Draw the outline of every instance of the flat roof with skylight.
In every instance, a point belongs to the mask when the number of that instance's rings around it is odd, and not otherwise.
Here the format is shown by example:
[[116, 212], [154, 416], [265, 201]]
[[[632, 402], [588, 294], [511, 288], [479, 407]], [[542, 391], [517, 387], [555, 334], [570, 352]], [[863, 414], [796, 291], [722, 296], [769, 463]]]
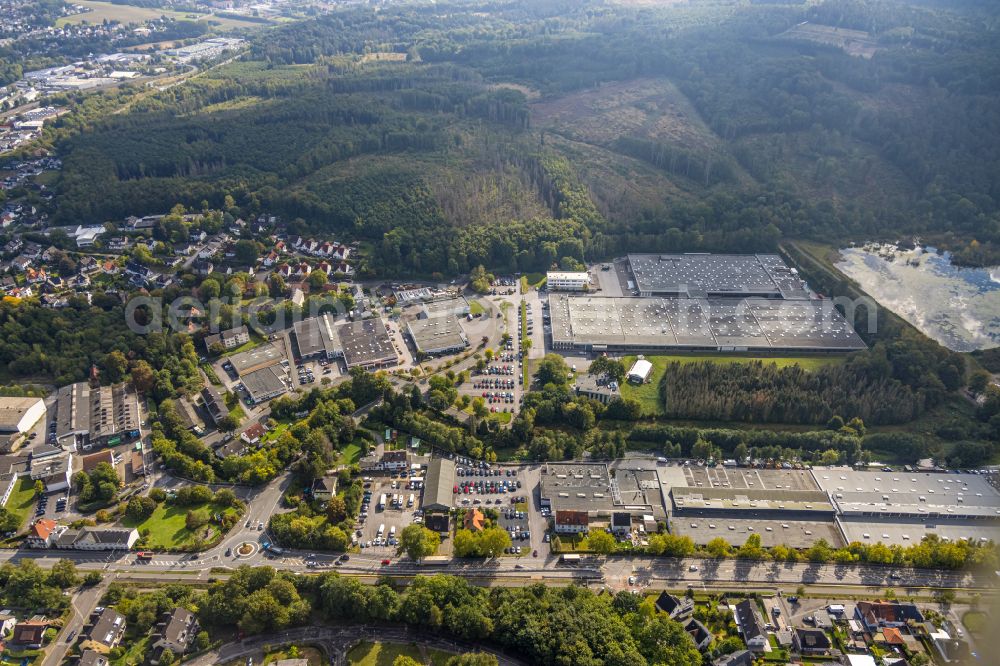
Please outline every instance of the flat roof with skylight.
[[757, 298], [740, 300], [648, 297], [629, 298], [551, 294], [549, 298], [553, 349], [644, 351], [749, 351], [779, 353], [798, 352], [846, 352], [864, 349], [866, 345], [829, 300], [775, 301]]
[[628, 267], [640, 295], [647, 296], [661, 295], [698, 298], [715, 296], [720, 297], [808, 298], [809, 294], [805, 284], [791, 268], [777, 255], [670, 254], [629, 254]]
[[815, 468], [813, 473], [819, 485], [831, 498], [843, 516], [942, 518], [1000, 521], [1000, 493], [982, 475], [908, 472], [858, 471], [848, 468]]

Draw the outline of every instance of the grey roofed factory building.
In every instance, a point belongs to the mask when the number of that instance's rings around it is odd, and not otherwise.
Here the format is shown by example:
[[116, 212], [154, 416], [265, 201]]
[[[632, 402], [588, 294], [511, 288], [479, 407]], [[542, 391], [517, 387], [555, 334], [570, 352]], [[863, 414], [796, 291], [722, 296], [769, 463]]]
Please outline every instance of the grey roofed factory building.
[[138, 396], [130, 384], [119, 384], [92, 388], [86, 383], [80, 382], [60, 388], [57, 395], [56, 426], [57, 441], [64, 445], [88, 448], [93, 445], [112, 445], [140, 437]]
[[448, 300], [426, 303], [420, 307], [420, 312], [415, 319], [408, 320], [406, 325], [408, 333], [418, 351], [430, 355], [443, 354], [462, 350], [468, 346], [468, 339], [458, 319], [467, 315], [470, 310], [469, 304], [462, 297]]
[[333, 314], [326, 313], [316, 317], [311, 317], [294, 323], [293, 328], [299, 355], [302, 359], [317, 358], [331, 359], [344, 355], [337, 330], [337, 326]]
[[664, 516], [662, 495], [654, 472], [650, 472], [648, 480], [635, 470], [617, 470], [613, 484], [608, 465], [601, 463], [546, 463], [541, 470], [540, 497], [541, 506], [554, 511], [584, 511], [590, 517], [610, 520], [614, 512], [626, 512], [638, 517], [651, 515]]
[[287, 374], [280, 366], [269, 366], [239, 376], [253, 404], [258, 404], [283, 394], [288, 391]]
[[283, 346], [272, 342], [234, 355], [229, 358], [229, 362], [240, 377], [248, 373], [280, 363], [285, 357]]
[[0, 451], [13, 451], [24, 441], [25, 434], [37, 423], [45, 418], [46, 412], [45, 402], [41, 398], [25, 397], [0, 397]]
[[378, 318], [345, 323], [339, 326], [337, 331], [343, 351], [345, 362], [348, 368], [361, 367], [369, 369], [395, 365], [399, 362], [393, 342], [387, 331], [383, 322]]
[[832, 353], [865, 349], [866, 345], [829, 300], [772, 300], [762, 299], [626, 298], [553, 294], [549, 297], [552, 347], [557, 350], [654, 352], [675, 350], [720, 352], [745, 351], [779, 353], [813, 352]]
[[906, 545], [920, 542], [925, 535], [933, 534], [942, 540], [980, 542], [992, 540], [1000, 542], [1000, 493], [983, 475], [893, 471], [861, 471], [842, 467], [838, 468], [814, 468], [812, 473], [818, 485], [828, 493], [838, 512], [837, 522], [847, 541]]
[[675, 487], [670, 490], [674, 515], [728, 515], [737, 516], [749, 512], [766, 519], [768, 513], [774, 519], [795, 516], [797, 520], [812, 517], [829, 518], [834, 514], [835, 510], [826, 493], [819, 491], [778, 490], [768, 489], [696, 488], [685, 488]]
[[454, 461], [444, 458], [435, 458], [430, 461], [425, 477], [423, 495], [421, 506], [425, 512], [447, 512], [452, 508], [456, 475], [456, 466]]
[[658, 254], [629, 254], [628, 267], [640, 296], [670, 296], [700, 298], [711, 297], [751, 297], [795, 299], [808, 298], [808, 291], [805, 284], [791, 268], [777, 255]]

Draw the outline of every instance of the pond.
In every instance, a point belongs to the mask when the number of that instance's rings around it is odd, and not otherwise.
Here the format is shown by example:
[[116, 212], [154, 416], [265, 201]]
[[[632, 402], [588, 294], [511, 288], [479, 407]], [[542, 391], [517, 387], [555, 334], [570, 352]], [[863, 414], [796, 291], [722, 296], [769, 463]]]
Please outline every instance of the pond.
[[966, 352], [1000, 346], [1000, 267], [986, 268], [966, 268], [953, 265], [948, 252], [940, 252], [929, 246], [910, 249], [888, 244], [868, 244], [864, 246], [841, 249], [841, 258], [836, 267], [855, 281], [882, 306], [888, 308], [912, 324], [926, 335], [952, 350]]

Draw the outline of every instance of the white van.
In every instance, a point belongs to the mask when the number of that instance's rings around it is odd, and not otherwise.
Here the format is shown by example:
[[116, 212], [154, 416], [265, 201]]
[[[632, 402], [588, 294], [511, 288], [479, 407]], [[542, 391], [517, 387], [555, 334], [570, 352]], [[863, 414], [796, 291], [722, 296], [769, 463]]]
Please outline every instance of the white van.
[[385, 530], [385, 526], [384, 524], [380, 524], [380, 525], [377, 532], [378, 537], [383, 535]]
[[414, 494], [411, 493], [408, 498], [407, 503], [407, 507], [412, 507], [414, 504], [415, 499]]
[[395, 537], [396, 529], [395, 525], [390, 527], [390, 531], [389, 533], [390, 537]]

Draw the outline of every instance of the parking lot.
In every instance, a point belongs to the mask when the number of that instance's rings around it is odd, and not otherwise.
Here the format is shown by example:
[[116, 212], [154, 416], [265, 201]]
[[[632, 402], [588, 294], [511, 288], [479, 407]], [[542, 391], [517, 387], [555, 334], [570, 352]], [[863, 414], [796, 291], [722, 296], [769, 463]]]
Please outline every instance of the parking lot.
[[506, 530], [511, 537], [513, 551], [504, 554], [525, 557], [536, 554], [543, 560], [550, 554], [545, 535], [548, 528], [548, 518], [541, 513], [539, 485], [539, 466], [496, 466], [482, 467], [475, 462], [459, 457], [456, 461], [456, 489], [454, 504], [456, 508], [494, 509], [498, 515], [498, 526]]
[[[412, 523], [421, 521], [420, 501], [421, 495], [420, 489], [416, 488], [405, 473], [383, 474], [365, 478], [365, 499], [354, 537], [363, 550], [370, 550], [376, 553], [383, 553], [387, 559], [396, 553], [400, 531]], [[386, 503], [381, 504], [381, 499], [384, 494]]]
[[296, 375], [293, 383], [298, 387], [308, 388], [317, 383], [322, 383], [323, 379], [335, 380], [346, 375], [341, 362], [335, 360], [317, 359], [302, 361], [296, 364]]

